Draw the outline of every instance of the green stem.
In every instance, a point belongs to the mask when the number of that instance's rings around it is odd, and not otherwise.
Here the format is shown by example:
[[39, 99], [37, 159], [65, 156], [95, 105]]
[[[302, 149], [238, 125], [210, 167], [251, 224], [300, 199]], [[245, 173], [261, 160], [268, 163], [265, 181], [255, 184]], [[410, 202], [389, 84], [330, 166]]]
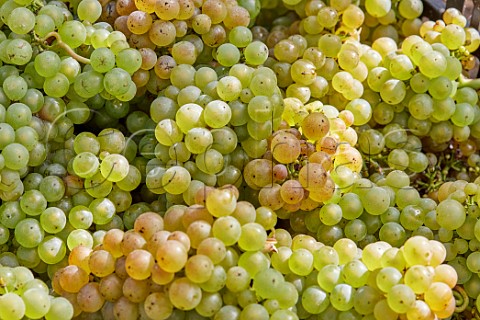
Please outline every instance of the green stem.
[[460, 313], [464, 311], [467, 307], [469, 303], [469, 298], [467, 294], [463, 288], [459, 286], [455, 286], [453, 289], [453, 295], [455, 299], [456, 304], [455, 311], [456, 313]]
[[67, 44], [62, 41], [61, 36], [56, 32], [54, 31], [49, 33], [45, 36], [45, 40], [51, 37], [55, 37], [56, 41], [57, 39], [56, 45], [57, 45], [63, 49], [73, 58], [79, 62], [85, 64], [90, 64], [90, 59], [83, 57], [78, 54]]
[[478, 90], [480, 89], [480, 78], [472, 79], [470, 79], [461, 74], [459, 77], [458, 82], [459, 80], [458, 88], [467, 87], [469, 87], [473, 89]]

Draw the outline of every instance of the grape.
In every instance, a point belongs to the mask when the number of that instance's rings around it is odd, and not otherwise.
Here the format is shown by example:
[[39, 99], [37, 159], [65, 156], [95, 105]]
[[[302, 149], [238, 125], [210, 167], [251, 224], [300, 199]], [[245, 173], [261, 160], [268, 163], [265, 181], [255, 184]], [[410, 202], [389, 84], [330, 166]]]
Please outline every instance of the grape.
[[355, 289], [350, 286], [351, 285], [345, 284], [337, 284], [333, 289], [330, 295], [330, 302], [334, 308], [340, 311], [347, 311], [353, 307], [353, 301], [355, 293]]
[[25, 312], [25, 316], [32, 318], [40, 318], [46, 315], [49, 310], [51, 306], [51, 302], [47, 292], [46, 294], [43, 290], [37, 288], [33, 288], [24, 292], [21, 298], [22, 298], [24, 304]]
[[6, 293], [0, 297], [0, 317], [7, 319], [22, 319], [25, 314], [26, 308], [25, 304], [21, 297], [14, 293]]
[[65, 257], [66, 253], [66, 246], [63, 240], [55, 236], [46, 236], [38, 246], [38, 255], [45, 263], [50, 264], [55, 264], [61, 261]]
[[464, 222], [466, 217], [465, 214], [465, 210], [461, 204], [457, 201], [449, 199], [446, 199], [439, 204], [436, 209], [437, 215], [437, 221], [441, 227], [443, 227], [449, 230], [453, 230], [459, 228]]
[[387, 300], [389, 307], [393, 310], [398, 313], [404, 313], [414, 306], [416, 298], [414, 293], [412, 289], [408, 286], [403, 284], [395, 284], [389, 291], [387, 296]]
[[65, 214], [61, 209], [54, 207], [50, 207], [43, 211], [43, 212], [40, 216], [40, 222], [43, 229], [47, 232], [52, 234], [60, 232], [64, 228], [66, 224], [66, 218]]
[[179, 278], [174, 280], [170, 286], [170, 290], [168, 292], [169, 298], [173, 306], [185, 310], [189, 310], [193, 309], [200, 303], [202, 296], [202, 292], [200, 288], [195, 284], [191, 282], [186, 278]]
[[231, 111], [230, 107], [226, 102], [215, 100], [208, 103], [205, 107], [203, 111], [203, 119], [207, 125], [213, 128], [220, 128], [225, 126], [230, 121], [231, 117]]
[[29, 248], [33, 248], [39, 245], [42, 241], [44, 237], [44, 231], [40, 224], [37, 220], [31, 218], [27, 218], [20, 221], [16, 224], [15, 229], [15, 237], [19, 243], [24, 247]]
[[49, 320], [68, 319], [72, 318], [74, 314], [74, 310], [73, 307], [68, 300], [62, 297], [55, 297], [51, 302], [50, 308], [45, 316], [45, 319]]

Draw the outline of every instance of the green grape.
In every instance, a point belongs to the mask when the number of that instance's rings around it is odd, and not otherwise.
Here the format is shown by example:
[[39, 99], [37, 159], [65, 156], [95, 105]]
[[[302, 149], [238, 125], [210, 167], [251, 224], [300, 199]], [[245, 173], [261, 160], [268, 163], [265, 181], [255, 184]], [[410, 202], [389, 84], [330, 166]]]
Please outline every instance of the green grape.
[[347, 27], [355, 29], [360, 28], [363, 23], [365, 18], [364, 14], [362, 10], [359, 10], [359, 7], [350, 4], [343, 10], [342, 17], [342, 21]]
[[[77, 48], [82, 45], [86, 41], [87, 37], [87, 31], [84, 25], [79, 21], [73, 20], [71, 21], [67, 21], [61, 25], [58, 31], [59, 35], [63, 38], [61, 39], [72, 48]], [[99, 2], [92, 0], [86, 0], [89, 2]], [[81, 2], [86, 2], [85, 0]]]
[[278, 290], [284, 281], [283, 275], [278, 271], [272, 268], [268, 268], [258, 272], [253, 279], [253, 287], [257, 294], [261, 297], [267, 299], [273, 297], [276, 290]]
[[[97, 72], [92, 70], [79, 74], [75, 80], [74, 85], [74, 90], [80, 97], [85, 98], [91, 98], [103, 91], [104, 87], [104, 79], [103, 75]], [[119, 80], [122, 80], [120, 76], [119, 75]]]
[[55, 75], [60, 69], [61, 61], [59, 57], [55, 52], [51, 51], [44, 51], [36, 56], [34, 61], [35, 65], [35, 69], [37, 73], [41, 76], [46, 77], [51, 77]]
[[163, 187], [162, 179], [166, 169], [165, 169], [161, 167], [158, 167], [154, 168], [148, 172], [145, 178], [145, 182], [148, 189], [152, 192], [158, 194], [162, 194], [166, 192], [164, 188]]
[[202, 94], [201, 90], [197, 87], [193, 86], [188, 86], [180, 90], [177, 96], [177, 100], [178, 104], [183, 106], [184, 105], [189, 103], [193, 103], [200, 99], [200, 95]]
[[213, 138], [212, 134], [208, 129], [204, 128], [197, 128], [190, 129], [185, 136], [185, 140], [184, 141], [188, 150], [194, 154], [199, 154], [204, 152], [211, 146], [213, 142]]
[[380, 229], [379, 236], [381, 241], [384, 241], [392, 245], [398, 246], [403, 244], [407, 237], [405, 229], [402, 225], [393, 221], [391, 221], [384, 224]]
[[293, 251], [291, 256], [290, 256], [288, 264], [290, 269], [294, 274], [301, 275], [305, 276], [311, 273], [314, 267], [314, 258], [312, 253], [306, 249], [300, 248]]
[[330, 294], [330, 302], [333, 307], [337, 310], [342, 311], [346, 311], [353, 308], [353, 302], [356, 290], [348, 284], [337, 284], [335, 286]]
[[406, 88], [405, 83], [397, 79], [391, 79], [386, 81], [381, 85], [381, 89], [379, 91], [382, 98], [386, 103], [393, 105], [400, 103], [404, 99], [406, 95]]
[[290, 282], [286, 281], [285, 281], [280, 288], [275, 296], [275, 299], [279, 302], [279, 306], [282, 308], [288, 308], [293, 306], [297, 303], [299, 296], [298, 292], [294, 284]]
[[318, 286], [309, 286], [302, 294], [302, 305], [304, 309], [308, 312], [312, 314], [319, 314], [326, 310], [329, 304], [329, 295], [325, 292]]
[[451, 122], [455, 125], [461, 127], [469, 125], [473, 123], [475, 116], [475, 114], [474, 110], [470, 104], [466, 103], [457, 103], [456, 106], [455, 111], [451, 117]]
[[79, 229], [87, 229], [92, 225], [93, 221], [93, 215], [89, 209], [88, 211], [88, 207], [82, 205], [78, 205], [74, 207], [73, 207], [68, 214], [68, 220], [69, 222], [74, 228]]
[[422, 14], [423, 10], [423, 2], [416, 0], [403, 0], [399, 2], [398, 7], [399, 12], [402, 16], [403, 17], [407, 19], [413, 19], [417, 18]]
[[230, 43], [224, 43], [219, 46], [216, 50], [216, 58], [219, 63], [223, 66], [231, 67], [232, 66], [238, 63], [240, 58], [240, 52], [236, 46]]
[[339, 52], [338, 57], [338, 62], [340, 67], [344, 70], [351, 71], [355, 69], [359, 63], [360, 58], [358, 52], [355, 50], [343, 49]]
[[459, 48], [460, 46], [464, 45], [466, 38], [466, 36], [464, 28], [456, 24], [451, 24], [447, 25], [442, 29], [441, 34], [441, 42], [451, 50], [455, 50]]
[[32, 30], [33, 30], [35, 23], [35, 14], [27, 8], [19, 7], [12, 10], [9, 15], [7, 23], [12, 32], [19, 34], [26, 34]]
[[221, 100], [215, 100], [208, 103], [203, 110], [203, 119], [207, 125], [213, 128], [219, 128], [223, 127], [228, 124], [232, 116], [232, 112], [229, 105]]
[[61, 261], [65, 258], [66, 252], [66, 246], [64, 242], [59, 238], [55, 236], [46, 236], [38, 246], [38, 255], [45, 263], [50, 264], [55, 264]]
[[[26, 65], [31, 59], [33, 54], [33, 50], [29, 42], [23, 39], [12, 39], [8, 44], [5, 49], [11, 63], [17, 65]], [[16, 8], [19, 9], [21, 8]]]
[[47, 232], [53, 234], [57, 233], [63, 230], [66, 224], [66, 218], [65, 214], [61, 209], [54, 207], [50, 207], [43, 211], [43, 212], [40, 216], [40, 223], [43, 229]]
[[0, 126], [1, 132], [2, 130], [2, 135], [0, 139], [0, 149], [3, 149], [15, 141], [15, 131], [13, 127], [7, 123], [1, 123]]
[[115, 154], [110, 154], [102, 160], [100, 167], [100, 171], [103, 177], [112, 182], [117, 182], [124, 179], [128, 174], [129, 168], [129, 164], [127, 159], [123, 155]]
[[355, 241], [360, 241], [364, 239], [366, 237], [367, 233], [367, 227], [365, 223], [361, 220], [359, 219], [349, 221], [345, 226], [344, 231], [346, 237], [351, 239]]
[[389, 291], [387, 296], [387, 300], [389, 307], [393, 310], [398, 313], [404, 313], [414, 306], [416, 298], [415, 294], [412, 289], [408, 286], [403, 284], [397, 284], [392, 287]]
[[394, 286], [401, 283], [403, 276], [401, 272], [397, 269], [393, 267], [385, 267], [381, 269], [380, 269], [376, 276], [375, 280], [376, 282], [377, 287], [382, 291], [386, 293], [388, 293], [391, 289]]
[[240, 266], [235, 266], [230, 268], [227, 272], [226, 287], [232, 292], [240, 292], [249, 288], [251, 280], [251, 277], [245, 269]]
[[396, 56], [391, 59], [389, 66], [389, 70], [392, 76], [398, 79], [403, 80], [409, 80], [412, 76], [414, 72], [414, 66], [412, 62], [407, 55], [402, 54]]
[[424, 265], [428, 265], [432, 259], [433, 255], [433, 249], [428, 239], [421, 236], [415, 236], [409, 238], [404, 245], [404, 255], [407, 265], [418, 265], [416, 264]]
[[241, 310], [237, 307], [232, 305], [224, 305], [224, 306], [220, 308], [214, 316], [212, 319], [217, 320], [238, 319], [240, 315]]
[[102, 12], [102, 8], [101, 3], [95, 0], [83, 0], [78, 3], [77, 12], [79, 19], [82, 20], [92, 23], [96, 22], [97, 20], [100, 16]]
[[[121, 51], [116, 55], [115, 60], [117, 67], [128, 72], [130, 74], [132, 74], [139, 69], [140, 69], [142, 61], [142, 56], [138, 50], [132, 48], [128, 48]], [[88, 0], [93, 1], [95, 0]]]
[[107, 45], [107, 40], [110, 33], [110, 31], [102, 28], [97, 29], [95, 27], [90, 37], [90, 41], [92, 46], [96, 49], [102, 47], [106, 47]]
[[70, 302], [70, 301], [63, 297], [56, 297], [51, 300], [50, 307], [48, 311], [45, 316], [45, 320], [56, 320], [69, 319], [73, 318], [74, 314], [74, 308]]
[[67, 246], [69, 250], [73, 250], [76, 247], [80, 245], [84, 246], [88, 248], [92, 248], [93, 246], [93, 240], [92, 235], [88, 231], [81, 229], [76, 229], [78, 230], [74, 230], [68, 235], [67, 240]]
[[259, 223], [251, 222], [253, 223], [248, 223], [241, 226], [241, 233], [238, 239], [238, 244], [243, 250], [250, 251], [256, 251], [261, 250], [264, 246], [267, 239], [267, 235], [265, 229]]
[[439, 225], [444, 228], [448, 230], [454, 230], [460, 228], [463, 224], [465, 222], [466, 216], [465, 208], [457, 200], [447, 199], [441, 202], [440, 202], [436, 209], [437, 216], [436, 219]]
[[447, 77], [441, 76], [439, 77], [431, 80], [430, 83], [428, 90], [429, 93], [434, 99], [441, 100], [445, 99], [449, 97], [453, 91], [453, 86], [449, 79]]
[[404, 281], [406, 285], [410, 287], [416, 294], [421, 294], [425, 292], [432, 283], [435, 275], [426, 268], [428, 267], [416, 265], [418, 266], [413, 266], [408, 269], [405, 273]]
[[2, 153], [3, 158], [4, 156], [5, 166], [8, 168], [14, 170], [19, 170], [27, 166], [29, 159], [29, 154], [27, 149], [22, 145], [18, 143], [11, 143], [3, 148]]
[[[183, 133], [182, 133], [180, 128], [175, 121], [168, 119], [164, 119], [158, 123], [155, 129], [155, 136], [159, 142], [163, 145], [167, 146], [171, 146], [176, 143], [181, 141], [183, 137]], [[185, 143], [187, 143], [188, 132], [185, 138]], [[195, 128], [189, 131], [189, 132], [196, 129], [201, 129], [199, 128]], [[188, 149], [188, 143], [187, 146]]]
[[362, 254], [362, 261], [367, 267], [371, 271], [381, 267], [381, 263], [380, 259], [385, 252], [393, 246], [384, 241], [377, 241], [379, 242], [371, 243], [364, 247]]
[[114, 205], [112, 201], [107, 198], [99, 198], [92, 201], [89, 206], [89, 210], [92, 212], [93, 218], [93, 222], [100, 225], [108, 223], [112, 220], [116, 210]]
[[23, 77], [19, 76], [9, 76], [4, 80], [3, 85], [3, 90], [6, 96], [11, 100], [17, 101], [23, 98], [25, 95], [28, 89], [28, 85], [26, 81]]
[[98, 158], [93, 153], [86, 151], [87, 152], [82, 152], [76, 155], [74, 159], [72, 164], [74, 172], [80, 177], [85, 178], [93, 177], [97, 173], [99, 168], [100, 168], [100, 164]]
[[2, 245], [8, 242], [10, 236], [10, 232], [9, 229], [2, 225], [0, 225], [0, 244], [2, 244]]
[[334, 27], [337, 23], [339, 19], [338, 13], [336, 9], [332, 7], [328, 7], [327, 6], [320, 8], [320, 9], [317, 14], [317, 21], [322, 27], [326, 28], [330, 28]]
[[90, 63], [94, 70], [101, 73], [105, 73], [115, 67], [115, 56], [111, 50], [107, 48], [98, 48], [93, 51], [90, 57]]
[[180, 166], [175, 166], [168, 168], [165, 172], [162, 177], [162, 181], [163, 187], [166, 191], [172, 194], [181, 194], [187, 190], [189, 185], [191, 181], [191, 176], [187, 169]]
[[127, 93], [129, 89], [130, 80], [130, 76], [127, 71], [124, 70], [117, 67], [110, 70], [106, 73], [103, 79], [103, 83], [105, 90], [109, 93], [114, 96], [120, 96]]
[[407, 312], [407, 317], [416, 318], [421, 318], [432, 317], [434, 316], [432, 311], [428, 305], [428, 304], [421, 300], [417, 300], [412, 308], [410, 308]]
[[360, 198], [362, 202], [363, 206], [367, 212], [373, 215], [379, 215], [385, 212], [389, 208], [390, 204], [390, 197], [386, 190], [382, 188], [378, 187], [374, 187], [366, 191]]
[[372, 1], [368, 1], [365, 3], [365, 7], [367, 11], [371, 16], [379, 18], [384, 16], [390, 11], [391, 5], [392, 4], [387, 1], [378, 1], [370, 0]]
[[69, 89], [70, 84], [68, 79], [64, 74], [59, 72], [60, 73], [58, 73], [51, 77], [46, 78], [44, 84], [43, 83], [43, 88], [46, 94], [53, 97], [60, 98], [66, 95]]
[[421, 73], [415, 73], [410, 79], [409, 83], [412, 89], [415, 93], [425, 93], [430, 87], [430, 79], [426, 76]]
[[375, 304], [374, 310], [374, 314], [375, 318], [380, 318], [384, 319], [393, 320], [398, 318], [398, 313], [390, 308], [387, 299], [382, 299]]
[[198, 127], [204, 127], [205, 123], [203, 115], [203, 108], [197, 104], [193, 103], [187, 103], [179, 108], [176, 114], [175, 119], [176, 123], [183, 133], [187, 133], [191, 129]]
[[216, 174], [221, 172], [224, 167], [224, 159], [221, 153], [214, 149], [210, 149], [205, 152], [197, 155], [195, 162], [198, 169], [205, 173], [210, 174]]
[[217, 88], [217, 92], [220, 98], [225, 101], [232, 101], [237, 99], [240, 97], [242, 90], [242, 85], [239, 79], [235, 77], [231, 76], [225, 76], [218, 81]]
[[418, 65], [421, 72], [425, 75], [431, 78], [435, 78], [442, 75], [446, 70], [447, 62], [444, 56], [440, 53], [436, 51], [430, 51], [423, 56], [420, 60]]
[[345, 283], [348, 284], [354, 288], [358, 288], [364, 286], [367, 282], [370, 273], [367, 267], [359, 260], [353, 260], [344, 265], [342, 272], [342, 277]]
[[34, 32], [40, 37], [44, 37], [49, 33], [54, 31], [55, 29], [55, 22], [49, 15], [45, 14], [39, 14], [35, 17], [35, 21]]
[[185, 310], [189, 310], [193, 309], [200, 303], [202, 295], [202, 291], [198, 285], [193, 283], [186, 278], [179, 278], [170, 283], [170, 289], [168, 293], [170, 301], [174, 307], [179, 308]]
[[231, 43], [238, 48], [243, 48], [245, 47], [252, 42], [253, 38], [253, 34], [252, 34], [251, 30], [246, 27], [242, 26], [237, 26], [230, 30], [228, 37], [229, 37], [229, 42]]
[[8, 292], [0, 297], [0, 318], [6, 319], [19, 320], [23, 318], [25, 314], [26, 308], [25, 304], [21, 297], [17, 294], [12, 292]]
[[269, 52], [268, 47], [263, 43], [259, 41], [253, 41], [246, 46], [243, 53], [247, 64], [254, 65], [261, 65], [267, 60]]
[[46, 315], [51, 305], [49, 294], [38, 288], [33, 288], [23, 292], [22, 299], [25, 306], [25, 316], [32, 318], [40, 318]]

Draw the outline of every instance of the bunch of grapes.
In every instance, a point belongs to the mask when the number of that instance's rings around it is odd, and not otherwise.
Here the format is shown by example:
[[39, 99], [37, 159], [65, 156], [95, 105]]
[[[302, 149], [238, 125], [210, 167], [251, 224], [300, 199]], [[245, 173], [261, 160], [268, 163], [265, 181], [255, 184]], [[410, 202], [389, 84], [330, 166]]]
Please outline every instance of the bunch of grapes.
[[473, 54], [480, 45], [480, 36], [458, 9], [446, 8], [441, 21], [423, 20], [421, 0], [369, 0], [359, 3], [348, 0], [83, 0], [68, 2], [33, 0], [5, 0], [0, 7], [0, 318], [10, 320], [26, 318], [65, 319], [320, 319], [433, 319], [478, 317], [480, 307], [479, 138], [478, 79], [469, 79], [477, 61]]
[[4, 266], [0, 266], [0, 275], [1, 279], [0, 294], [0, 317], [3, 319], [22, 319], [26, 317], [34, 319], [38, 319], [43, 318], [47, 320], [72, 319], [74, 311], [71, 303], [65, 298], [51, 295], [50, 290], [46, 283], [35, 277], [31, 270], [23, 266], [12, 267]]

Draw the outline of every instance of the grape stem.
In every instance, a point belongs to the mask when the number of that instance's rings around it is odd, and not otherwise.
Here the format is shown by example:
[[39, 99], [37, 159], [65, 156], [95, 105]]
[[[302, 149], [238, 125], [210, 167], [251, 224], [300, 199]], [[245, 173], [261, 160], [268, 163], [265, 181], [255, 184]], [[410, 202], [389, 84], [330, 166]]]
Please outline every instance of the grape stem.
[[53, 37], [57, 40], [56, 45], [57, 45], [66, 51], [68, 55], [69, 55], [76, 60], [81, 63], [86, 64], [90, 64], [90, 59], [81, 56], [74, 51], [69, 45], [62, 41], [61, 36], [55, 31], [52, 32], [48, 33], [43, 39], [44, 43], [48, 39], [52, 37]]
[[470, 79], [461, 74], [459, 77], [458, 82], [459, 82], [458, 87], [459, 88], [465, 87], [469, 87], [473, 89], [478, 90], [480, 89], [480, 78], [472, 79]]
[[467, 307], [469, 303], [469, 298], [467, 294], [463, 288], [459, 286], [455, 286], [452, 291], [453, 291], [453, 297], [454, 295], [456, 305], [455, 310], [456, 313], [460, 313], [464, 311]]

